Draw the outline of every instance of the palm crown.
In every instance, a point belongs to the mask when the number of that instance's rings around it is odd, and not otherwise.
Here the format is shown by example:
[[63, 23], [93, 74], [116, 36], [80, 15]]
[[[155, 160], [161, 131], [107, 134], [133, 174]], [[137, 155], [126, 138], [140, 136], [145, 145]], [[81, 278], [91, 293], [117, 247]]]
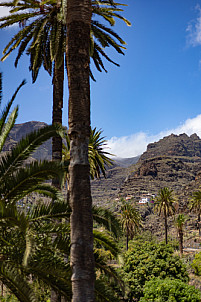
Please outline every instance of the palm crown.
[[[41, 1], [27, 0], [16, 1], [15, 0], [0, 3], [0, 6], [5, 6], [11, 8], [9, 16], [0, 18], [0, 28], [4, 28], [17, 23], [23, 27], [12, 39], [4, 49], [2, 60], [5, 60], [12, 51], [18, 47], [18, 54], [15, 61], [15, 66], [17, 66], [19, 59], [26, 49], [30, 57], [30, 69], [32, 73], [33, 82], [37, 79], [38, 72], [42, 64], [47, 71], [51, 74], [52, 72], [52, 62], [55, 62], [57, 67], [61, 65], [65, 56], [66, 30], [64, 7], [65, 5], [58, 6], [56, 0]], [[123, 20], [128, 26], [131, 23], [119, 13], [123, 11], [120, 7], [123, 4], [115, 3], [111, 5], [110, 1], [100, 1], [92, 0], [92, 10], [93, 14], [91, 25], [91, 39], [90, 54], [96, 67], [99, 71], [104, 70], [106, 71], [101, 57], [118, 66], [106, 53], [104, 49], [110, 46], [114, 48], [118, 53], [122, 54], [126, 43], [121, 37], [110, 28], [96, 20], [93, 19], [96, 15], [103, 18], [112, 27], [115, 23], [115, 18]], [[94, 80], [92, 73], [91, 74], [91, 75]]]

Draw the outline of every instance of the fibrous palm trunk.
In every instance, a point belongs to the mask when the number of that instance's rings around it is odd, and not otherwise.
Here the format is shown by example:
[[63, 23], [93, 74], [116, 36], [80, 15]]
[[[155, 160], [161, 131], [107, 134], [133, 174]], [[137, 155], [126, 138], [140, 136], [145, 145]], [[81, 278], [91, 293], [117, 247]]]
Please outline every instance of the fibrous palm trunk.
[[[52, 120], [52, 124], [58, 123], [62, 125], [62, 119], [63, 99], [63, 91], [64, 71], [64, 64], [63, 62], [59, 68], [56, 67], [56, 63], [55, 63], [53, 79], [53, 103]], [[57, 137], [53, 137], [52, 144], [52, 160], [62, 161], [62, 140], [60, 136], [55, 136]], [[57, 182], [55, 185], [58, 186]]]
[[129, 231], [127, 226], [126, 239], [126, 250], [128, 250], [129, 238]]
[[179, 243], [180, 255], [182, 258], [183, 252], [183, 230], [180, 228], [178, 232], [179, 238]]
[[201, 236], [201, 221], [200, 216], [201, 216], [199, 211], [198, 218], [198, 226], [199, 232], [199, 236]]
[[[56, 67], [56, 62], [54, 67], [53, 84], [53, 103], [52, 120], [52, 124], [53, 124], [57, 123], [62, 125], [62, 119], [63, 99], [63, 92], [64, 70], [64, 64], [63, 62], [59, 68]], [[62, 159], [62, 139], [60, 136], [56, 136], [52, 138], [52, 160], [55, 161], [61, 161]], [[58, 293], [53, 290], [51, 290], [51, 302], [61, 302], [61, 297]], [[58, 188], [60, 188], [59, 179], [56, 178], [52, 180], [52, 185]]]
[[167, 246], [168, 242], [168, 233], [167, 235], [168, 230], [166, 229], [168, 229], [167, 224], [167, 213], [165, 208], [164, 210], [164, 215], [165, 229], [165, 242]]
[[70, 222], [71, 226], [71, 245], [70, 262], [72, 270], [72, 286], [73, 302], [94, 302], [94, 281], [95, 277], [94, 268], [93, 243], [93, 230], [92, 207], [92, 203], [90, 185], [90, 173], [88, 158], [88, 144], [90, 132], [90, 95], [89, 72], [89, 66], [90, 60], [89, 56], [90, 34], [91, 12], [91, 4], [90, 0], [67, 0], [67, 14], [66, 18], [67, 24], [67, 42], [66, 42], [68, 82], [69, 92], [69, 115], [68, 119], [69, 127], [70, 149], [70, 163], [69, 170], [70, 180], [69, 184], [70, 198], [70, 203], [72, 211]]

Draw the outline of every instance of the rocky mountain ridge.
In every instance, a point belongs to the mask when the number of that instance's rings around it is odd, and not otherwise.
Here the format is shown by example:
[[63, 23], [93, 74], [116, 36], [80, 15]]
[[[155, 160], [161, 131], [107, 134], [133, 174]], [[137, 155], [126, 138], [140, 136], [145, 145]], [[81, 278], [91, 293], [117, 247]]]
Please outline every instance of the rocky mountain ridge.
[[[114, 161], [114, 165], [107, 170], [107, 180], [102, 177], [91, 182], [93, 202], [100, 204], [110, 202], [120, 196], [125, 197], [129, 195], [134, 196], [135, 200], [139, 201], [141, 195], [147, 193], [156, 194], [160, 188], [166, 186], [174, 190], [180, 201], [180, 204], [185, 207], [188, 199], [193, 190], [198, 189], [201, 184], [201, 139], [195, 134], [189, 136], [185, 134], [177, 135], [172, 134], [156, 142], [149, 144], [146, 151], [140, 157], [136, 157], [125, 159], [118, 158]], [[23, 137], [30, 132], [44, 126], [46, 123], [33, 121], [14, 126], [5, 145], [4, 151], [8, 151]], [[51, 159], [51, 139], [44, 144], [33, 154], [33, 158], [38, 159]]]
[[141, 156], [137, 164], [133, 167], [133, 171], [120, 189], [119, 194], [123, 196], [130, 194], [134, 196], [137, 201], [143, 193], [157, 194], [159, 189], [166, 186], [173, 189], [179, 200], [179, 204], [184, 209], [187, 205], [189, 197], [193, 191], [198, 189], [201, 184], [201, 139], [195, 134], [189, 136], [185, 134], [176, 135], [172, 134], [156, 142], [148, 145], [146, 151]]
[[[24, 137], [31, 132], [39, 129], [43, 127], [48, 124], [43, 122], [33, 121], [32, 121], [20, 124], [15, 124], [11, 131], [10, 130], [9, 136], [5, 143], [3, 150], [4, 151], [10, 151], [17, 143], [20, 139]], [[51, 140], [48, 140], [41, 146], [35, 151], [30, 160], [37, 159], [37, 160], [44, 159], [50, 160], [51, 158]]]

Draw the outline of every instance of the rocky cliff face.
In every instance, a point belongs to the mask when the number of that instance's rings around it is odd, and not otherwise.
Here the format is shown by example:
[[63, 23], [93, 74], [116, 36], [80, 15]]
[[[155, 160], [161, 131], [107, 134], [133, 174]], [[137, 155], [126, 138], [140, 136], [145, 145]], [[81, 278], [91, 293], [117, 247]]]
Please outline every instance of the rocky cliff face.
[[155, 157], [162, 156], [178, 156], [197, 157], [201, 157], [201, 141], [197, 134], [194, 134], [189, 137], [188, 135], [184, 134], [176, 135], [172, 134], [166, 137], [165, 137], [157, 142], [149, 144], [147, 147], [147, 151], [143, 153], [141, 157], [140, 158], [141, 161]]
[[120, 190], [120, 195], [124, 196], [128, 194], [135, 196], [136, 201], [139, 199], [142, 193], [147, 193], [156, 194], [160, 188], [167, 187], [173, 189], [178, 197], [180, 206], [184, 208], [187, 206], [188, 199], [193, 190], [198, 189], [201, 184], [201, 139], [195, 134], [188, 136], [186, 134], [176, 135], [171, 134], [170, 136], [165, 137], [157, 142], [148, 145], [147, 151], [142, 154], [137, 165], [134, 167], [134, 171], [128, 176], [128, 178], [124, 183]]

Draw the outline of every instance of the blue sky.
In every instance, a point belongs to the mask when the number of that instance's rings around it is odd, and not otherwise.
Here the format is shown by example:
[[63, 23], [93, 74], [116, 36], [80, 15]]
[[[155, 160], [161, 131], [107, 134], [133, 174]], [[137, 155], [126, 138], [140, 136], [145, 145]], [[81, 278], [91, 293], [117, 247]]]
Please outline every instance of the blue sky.
[[[185, 132], [190, 135], [195, 132], [201, 137], [201, 1], [189, 0], [126, 0], [121, 2], [129, 5], [125, 9], [124, 16], [131, 21], [132, 26], [128, 27], [122, 22], [117, 22], [115, 29], [127, 43], [127, 49], [124, 57], [108, 49], [108, 53], [122, 66], [118, 67], [105, 63], [108, 73], [103, 73], [94, 72], [97, 81], [91, 84], [91, 113], [92, 125], [104, 130], [104, 134], [109, 141], [110, 151], [120, 157], [131, 157], [142, 153], [146, 148], [147, 143], [155, 141], [173, 132], [177, 134]], [[20, 106], [20, 111], [17, 123], [33, 120], [38, 120], [51, 123], [52, 90], [51, 79], [45, 71], [41, 71], [36, 84], [31, 84], [31, 75], [28, 69], [29, 59], [24, 55], [16, 70], [13, 65], [16, 53], [0, 64], [0, 69], [4, 76], [4, 101], [6, 102], [19, 83], [25, 78], [28, 82], [22, 89], [16, 101]], [[14, 28], [0, 31], [0, 52], [18, 28]], [[65, 85], [64, 116], [63, 122], [67, 125], [67, 81]], [[6, 14], [1, 8], [0, 15]]]

